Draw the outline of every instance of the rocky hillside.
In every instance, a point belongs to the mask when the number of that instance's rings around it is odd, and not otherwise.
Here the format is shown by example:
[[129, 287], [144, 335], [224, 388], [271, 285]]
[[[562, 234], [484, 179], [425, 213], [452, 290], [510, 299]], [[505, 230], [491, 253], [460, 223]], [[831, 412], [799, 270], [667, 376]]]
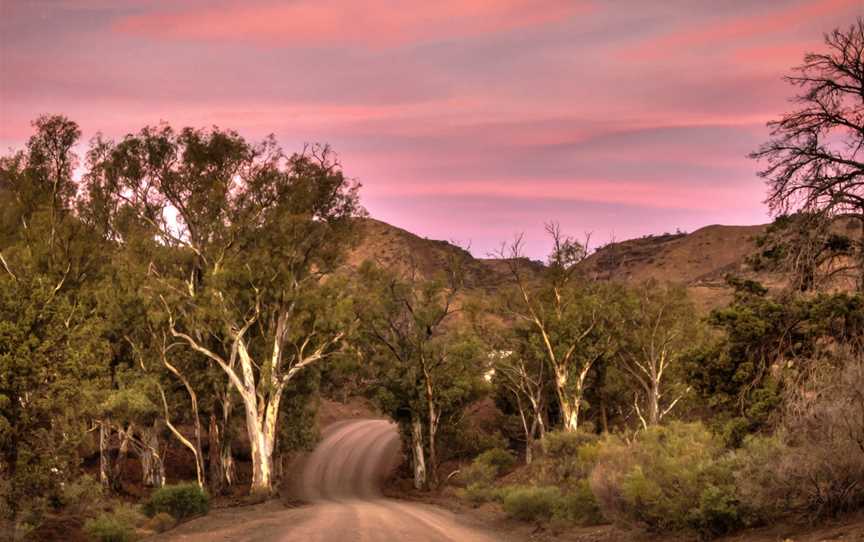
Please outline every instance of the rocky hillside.
[[[361, 226], [362, 240], [349, 256], [349, 265], [356, 267], [369, 259], [385, 267], [407, 271], [415, 268], [419, 274], [425, 277], [430, 277], [447, 265], [448, 259], [455, 257], [465, 258], [466, 266], [466, 282], [470, 288], [491, 291], [505, 284], [509, 277], [505, 263], [501, 260], [475, 258], [463, 248], [445, 241], [423, 238], [402, 229], [374, 219], [364, 219]], [[541, 268], [543, 264], [526, 260], [527, 268], [537, 270]]]
[[[596, 279], [636, 282], [653, 278], [686, 284], [700, 307], [708, 309], [724, 304], [730, 297], [730, 292], [723, 279], [729, 273], [757, 279], [770, 286], [780, 284], [780, 277], [757, 275], [747, 266], [746, 258], [756, 250], [755, 238], [765, 231], [766, 226], [731, 226], [711, 225], [688, 234], [656, 235], [609, 244], [596, 251], [581, 264], [588, 275]], [[499, 260], [473, 258], [461, 248], [447, 242], [422, 238], [404, 230], [373, 219], [365, 219], [362, 226], [363, 240], [350, 256], [350, 264], [357, 265], [367, 259], [373, 259], [383, 265], [406, 269], [413, 265], [425, 276], [430, 276], [444, 265], [447, 258], [458, 253], [468, 258], [468, 280], [470, 285], [486, 290], [492, 290], [506, 283], [508, 277], [504, 263]], [[540, 269], [540, 262], [530, 262], [531, 269]]]

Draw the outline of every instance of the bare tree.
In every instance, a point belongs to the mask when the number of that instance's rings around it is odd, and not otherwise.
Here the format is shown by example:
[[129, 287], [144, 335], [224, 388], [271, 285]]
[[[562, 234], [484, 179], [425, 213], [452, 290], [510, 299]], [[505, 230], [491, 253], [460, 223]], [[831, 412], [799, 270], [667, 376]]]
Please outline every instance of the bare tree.
[[[769, 190], [767, 200], [773, 213], [780, 215], [799, 211], [812, 214], [828, 221], [836, 217], [846, 215], [853, 217], [864, 231], [864, 86], [864, 19], [859, 19], [847, 29], [836, 29], [825, 36], [826, 52], [805, 54], [804, 61], [786, 80], [801, 91], [792, 99], [796, 109], [769, 123], [772, 138], [749, 156], [766, 163], [760, 174], [767, 182]], [[864, 258], [861, 235], [855, 241], [859, 271], [859, 287], [864, 287], [864, 273], [860, 273]]]

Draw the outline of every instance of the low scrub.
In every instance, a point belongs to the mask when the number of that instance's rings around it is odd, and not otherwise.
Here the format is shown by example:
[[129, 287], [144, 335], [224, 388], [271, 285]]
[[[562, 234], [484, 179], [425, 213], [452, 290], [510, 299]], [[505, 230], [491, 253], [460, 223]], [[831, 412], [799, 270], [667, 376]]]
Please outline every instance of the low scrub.
[[535, 487], [526, 486], [509, 488], [503, 496], [502, 503], [505, 513], [512, 518], [524, 521], [547, 521], [551, 519], [554, 513], [556, 506], [561, 499], [561, 490], [554, 486]]
[[143, 525], [146, 519], [136, 507], [122, 503], [110, 513], [104, 513], [85, 522], [84, 531], [91, 539], [97, 542], [129, 542], [135, 540], [135, 533], [137, 528]]
[[673, 423], [668, 426], [650, 428], [642, 433], [637, 441], [631, 444], [615, 439], [606, 440], [599, 449], [598, 462], [590, 477], [590, 485], [604, 516], [623, 524], [641, 526], [655, 532], [695, 530], [705, 536], [717, 535], [739, 528], [744, 520], [736, 493], [732, 465], [718, 439], [700, 424]]
[[161, 512], [169, 514], [179, 521], [194, 516], [206, 514], [209, 510], [209, 495], [195, 483], [185, 483], [185, 484], [169, 485], [154, 491], [144, 506], [144, 510], [147, 515], [152, 517]]
[[576, 488], [589, 476], [597, 460], [601, 438], [597, 435], [583, 432], [551, 432], [546, 434], [542, 442], [542, 454], [532, 467], [532, 476], [539, 485], [555, 485], [570, 488]]
[[833, 367], [824, 363], [822, 372], [815, 372], [787, 397], [781, 431], [774, 437], [751, 437], [736, 454], [737, 480], [742, 498], [761, 520], [768, 521], [785, 516], [822, 520], [860, 509], [864, 504], [864, 426], [860, 422], [864, 417], [864, 362], [856, 355], [848, 354], [839, 359]]
[[73, 481], [63, 485], [60, 497], [62, 506], [73, 515], [80, 516], [90, 516], [94, 510], [102, 504], [103, 498], [103, 494], [101, 484], [93, 477], [88, 475], [84, 475]]
[[495, 479], [503, 473], [510, 469], [515, 465], [516, 459], [512, 453], [502, 448], [492, 448], [482, 453], [475, 458], [472, 464], [462, 469], [458, 477], [460, 481], [469, 487], [474, 486], [478, 487], [487, 486], [493, 483]]
[[556, 486], [513, 486], [497, 489], [491, 497], [500, 501], [506, 514], [510, 517], [524, 521], [551, 522], [562, 524], [588, 525], [601, 523], [603, 518], [596, 501], [586, 480], [574, 491], [565, 492]]

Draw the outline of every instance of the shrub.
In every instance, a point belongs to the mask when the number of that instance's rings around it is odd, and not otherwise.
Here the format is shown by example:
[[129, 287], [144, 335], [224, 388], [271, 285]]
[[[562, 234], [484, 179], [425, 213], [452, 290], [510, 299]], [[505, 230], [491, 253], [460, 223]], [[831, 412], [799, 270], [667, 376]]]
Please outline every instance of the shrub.
[[864, 440], [864, 426], [854, 421], [864, 419], [864, 396], [860, 391], [864, 386], [864, 362], [858, 356], [841, 350], [840, 359], [831, 364], [822, 359], [812, 363], [817, 367], [804, 382], [789, 391], [785, 399], [784, 418], [780, 431], [773, 437], [750, 437], [735, 454], [736, 477], [741, 498], [751, 514], [758, 520], [769, 521], [788, 516], [817, 520], [831, 517], [864, 507], [864, 453], [859, 446]]
[[459, 480], [469, 486], [487, 486], [493, 482], [497, 475], [497, 468], [491, 464], [480, 463], [476, 461], [468, 466], [463, 468], [459, 474]]
[[571, 492], [561, 495], [554, 505], [553, 510], [553, 520], [564, 523], [583, 525], [594, 525], [602, 523], [604, 520], [596, 499], [587, 480], [581, 480]]
[[546, 434], [542, 442], [543, 456], [537, 460], [532, 469], [534, 477], [540, 484], [569, 486], [575, 489], [591, 472], [597, 460], [599, 450], [600, 436], [581, 432], [570, 433], [566, 432], [551, 432]]
[[192, 516], [206, 514], [209, 509], [209, 495], [195, 483], [181, 484], [166, 486], [153, 492], [144, 507], [145, 512], [148, 516], [152, 517], [161, 512], [166, 512], [178, 520], [182, 520]]
[[147, 522], [146, 527], [149, 530], [157, 533], [161, 533], [171, 529], [175, 526], [176, 522], [174, 517], [164, 512], [159, 512]]
[[99, 542], [129, 542], [134, 540], [135, 532], [135, 526], [127, 522], [121, 517], [111, 513], [109, 514], [100, 514], [97, 518], [86, 521], [84, 525], [84, 531], [93, 540]]
[[512, 468], [516, 462], [515, 456], [508, 450], [501, 448], [492, 448], [478, 455], [474, 462], [494, 467], [496, 476]]
[[717, 535], [730, 532], [740, 527], [745, 523], [741, 505], [736, 494], [734, 486], [712, 486], [705, 488], [700, 496], [699, 508], [694, 511], [689, 519], [692, 527], [704, 534]]
[[116, 518], [122, 523], [130, 525], [135, 528], [143, 526], [146, 523], [147, 519], [138, 506], [126, 503], [120, 503], [112, 510], [112, 516]]
[[488, 486], [487, 484], [475, 483], [469, 485], [466, 489], [464, 495], [469, 502], [475, 505], [479, 505], [483, 503], [496, 500], [499, 494], [497, 490]]
[[561, 499], [561, 492], [559, 488], [553, 486], [537, 487], [512, 487], [503, 497], [502, 503], [505, 512], [509, 517], [525, 521], [550, 520], [554, 514], [556, 506]]
[[102, 488], [98, 480], [93, 477], [88, 475], [84, 475], [72, 482], [67, 483], [63, 485], [61, 493], [61, 502], [64, 508], [74, 515], [86, 515], [99, 505], [103, 498]]
[[652, 427], [641, 434], [637, 442], [630, 444], [614, 439], [607, 440], [601, 446], [597, 465], [591, 475], [590, 484], [604, 516], [627, 525], [642, 525], [653, 531], [675, 531], [694, 529], [706, 535], [715, 535], [736, 528], [741, 518], [734, 490], [734, 480], [730, 462], [724, 460], [725, 450], [718, 440], [701, 424], [674, 423], [664, 427]]
[[477, 456], [470, 466], [463, 468], [459, 474], [459, 480], [468, 486], [474, 485], [479, 486], [490, 485], [502, 472], [512, 468], [516, 461], [512, 453], [502, 448], [494, 448], [486, 451]]

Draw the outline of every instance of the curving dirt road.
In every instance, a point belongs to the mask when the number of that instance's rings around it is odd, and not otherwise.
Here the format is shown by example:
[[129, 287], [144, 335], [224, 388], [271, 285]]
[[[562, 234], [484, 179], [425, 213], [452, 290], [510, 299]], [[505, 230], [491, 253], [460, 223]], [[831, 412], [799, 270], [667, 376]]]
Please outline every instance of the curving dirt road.
[[231, 509], [214, 511], [211, 515], [185, 524], [152, 540], [185, 541], [223, 540], [251, 542], [388, 542], [392, 541], [443, 542], [448, 541], [489, 542], [500, 538], [459, 523], [454, 514], [434, 506], [387, 499], [381, 493], [382, 482], [399, 461], [399, 440], [395, 425], [383, 420], [354, 420], [335, 423], [325, 430], [322, 441], [302, 465], [302, 474], [292, 489], [294, 494], [311, 504], [289, 511], [272, 503], [256, 509]]

